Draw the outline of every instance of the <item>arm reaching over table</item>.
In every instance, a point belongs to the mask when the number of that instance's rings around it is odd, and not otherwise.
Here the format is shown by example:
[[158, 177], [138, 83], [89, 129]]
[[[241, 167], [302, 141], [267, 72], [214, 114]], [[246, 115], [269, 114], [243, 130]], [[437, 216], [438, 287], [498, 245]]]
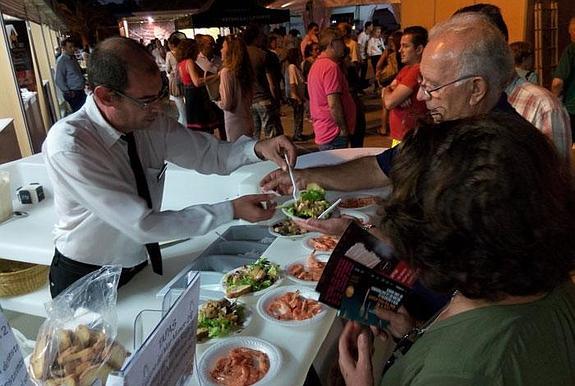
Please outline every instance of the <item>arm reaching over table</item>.
[[287, 154], [288, 159], [291, 166], [295, 166], [297, 155], [296, 149], [294, 145], [286, 136], [282, 135], [274, 138], [258, 141], [254, 148], [255, 153], [260, 159], [269, 160], [275, 162], [283, 171], [287, 171], [287, 165], [285, 161], [284, 154]]
[[[294, 170], [294, 175], [298, 188], [303, 189], [310, 183], [316, 183], [327, 190], [354, 191], [358, 190], [384, 187], [389, 183], [389, 179], [381, 169], [375, 156], [368, 156], [353, 160], [337, 165]], [[268, 174], [261, 180], [260, 185], [263, 191], [276, 191], [282, 194], [291, 194], [292, 190], [292, 186], [291, 181], [287, 172], [283, 170], [277, 170]]]
[[[271, 201], [274, 196], [267, 194], [254, 194], [252, 195], [246, 195], [232, 200], [232, 204], [234, 213], [234, 219], [243, 219], [252, 222], [263, 221], [271, 218], [275, 212], [275, 203]], [[265, 202], [265, 205], [261, 204]]]

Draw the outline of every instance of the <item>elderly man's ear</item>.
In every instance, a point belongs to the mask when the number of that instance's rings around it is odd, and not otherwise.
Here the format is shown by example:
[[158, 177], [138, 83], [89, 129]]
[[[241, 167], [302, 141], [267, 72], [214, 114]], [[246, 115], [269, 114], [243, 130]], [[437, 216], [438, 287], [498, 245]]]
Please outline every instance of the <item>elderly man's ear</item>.
[[477, 105], [487, 97], [488, 91], [488, 84], [482, 77], [477, 77], [472, 80], [471, 85], [472, 88], [471, 93], [469, 100], [470, 105], [473, 106]]
[[94, 95], [99, 99], [100, 103], [106, 106], [110, 106], [114, 104], [114, 99], [115, 95], [113, 91], [106, 87], [102, 86], [97, 86], [94, 90]]

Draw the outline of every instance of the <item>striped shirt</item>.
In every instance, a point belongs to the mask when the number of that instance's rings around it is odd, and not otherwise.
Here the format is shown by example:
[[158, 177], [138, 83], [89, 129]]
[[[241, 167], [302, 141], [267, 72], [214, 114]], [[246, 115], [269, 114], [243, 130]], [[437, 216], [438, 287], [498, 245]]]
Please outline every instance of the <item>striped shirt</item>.
[[551, 92], [544, 88], [531, 83], [520, 77], [515, 77], [506, 90], [509, 102], [517, 112], [544, 134], [554, 143], [559, 154], [562, 158], [569, 162], [572, 144], [570, 124], [570, 119], [566, 110], [561, 103]]

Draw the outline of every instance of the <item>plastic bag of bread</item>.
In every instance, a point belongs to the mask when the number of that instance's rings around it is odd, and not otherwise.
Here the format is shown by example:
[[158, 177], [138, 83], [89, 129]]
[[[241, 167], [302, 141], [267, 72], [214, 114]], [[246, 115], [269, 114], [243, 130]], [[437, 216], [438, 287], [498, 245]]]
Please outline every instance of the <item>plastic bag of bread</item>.
[[32, 379], [36, 385], [49, 386], [80, 386], [105, 385], [109, 373], [120, 369], [129, 353], [122, 345], [115, 341], [117, 321], [116, 309], [117, 287], [121, 271], [121, 266], [105, 266], [79, 280], [46, 305], [48, 317], [41, 327], [37, 339], [34, 351], [31, 356], [29, 370]]

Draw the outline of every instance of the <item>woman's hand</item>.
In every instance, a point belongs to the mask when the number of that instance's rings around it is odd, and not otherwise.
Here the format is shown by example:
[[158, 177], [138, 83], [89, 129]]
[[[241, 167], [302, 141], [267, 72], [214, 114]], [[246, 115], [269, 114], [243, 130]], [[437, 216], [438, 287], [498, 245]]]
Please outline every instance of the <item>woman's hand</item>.
[[357, 322], [350, 321], [346, 325], [339, 339], [339, 363], [340, 369], [347, 386], [373, 386], [372, 364], [371, 361], [373, 350], [373, 340], [369, 330], [362, 328]]
[[332, 218], [324, 220], [312, 219], [308, 219], [304, 220], [300, 219], [293, 219], [294, 222], [301, 228], [311, 232], [319, 232], [323, 234], [337, 236], [341, 236], [353, 220], [348, 217], [340, 217], [338, 218]]
[[[393, 337], [398, 339], [404, 336], [416, 326], [416, 320], [410, 316], [406, 309], [402, 305], [397, 312], [380, 308], [375, 308], [375, 314], [381, 319], [389, 322], [386, 332], [388, 333]], [[384, 341], [387, 337], [381, 332], [373, 332], [377, 335], [380, 335]]]

